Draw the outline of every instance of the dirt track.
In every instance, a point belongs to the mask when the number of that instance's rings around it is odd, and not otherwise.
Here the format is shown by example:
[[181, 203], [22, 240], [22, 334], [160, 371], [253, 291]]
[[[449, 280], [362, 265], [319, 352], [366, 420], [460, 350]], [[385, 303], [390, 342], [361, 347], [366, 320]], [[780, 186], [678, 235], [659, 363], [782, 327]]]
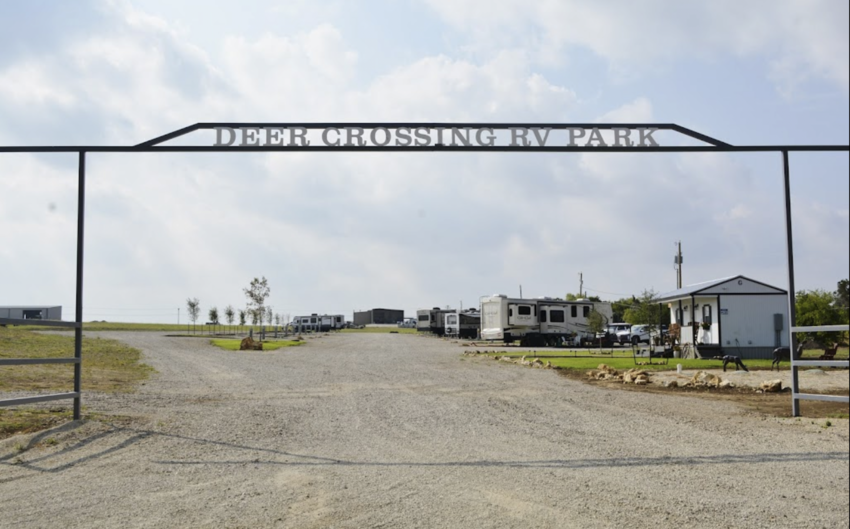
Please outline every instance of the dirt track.
[[132, 395], [85, 395], [84, 406], [101, 419], [28, 438], [13, 438], [0, 444], [0, 527], [675, 527], [846, 527], [848, 523], [848, 420], [772, 419], [730, 403], [683, 396], [616, 390], [573, 381], [546, 370], [530, 369], [463, 355], [458, 345], [412, 334], [336, 335], [314, 339], [302, 348], [269, 352], [224, 352], [199, 339], [167, 338], [154, 333], [100, 333], [140, 348], [159, 374]]

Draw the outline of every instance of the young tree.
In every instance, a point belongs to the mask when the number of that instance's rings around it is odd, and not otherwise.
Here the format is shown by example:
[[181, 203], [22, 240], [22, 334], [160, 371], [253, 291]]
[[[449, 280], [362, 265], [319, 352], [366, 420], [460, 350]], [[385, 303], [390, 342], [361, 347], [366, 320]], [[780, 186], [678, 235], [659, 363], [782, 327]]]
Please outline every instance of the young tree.
[[247, 308], [251, 316], [252, 322], [255, 325], [262, 322], [265, 316], [265, 302], [270, 294], [270, 289], [267, 280], [263, 275], [262, 279], [254, 278], [251, 282], [248, 288], [242, 289], [248, 299]]
[[634, 324], [643, 324], [649, 326], [650, 332], [658, 329], [659, 324], [669, 324], [670, 317], [669, 312], [656, 301], [657, 295], [653, 290], [645, 290], [639, 298], [632, 298], [636, 301], [630, 308], [626, 309], [623, 316], [626, 323]]
[[265, 318], [267, 325], [271, 326], [273, 319], [273, 310], [271, 306], [269, 306], [265, 308]]
[[[594, 309], [590, 313], [587, 318], [588, 325], [591, 332], [598, 336], [602, 333], [606, 332], [608, 324], [608, 318], [604, 315]], [[602, 348], [602, 337], [599, 337], [599, 344]]]
[[246, 319], [247, 315], [245, 310], [240, 309], [238, 313], [239, 323], [240, 326], [244, 327], [246, 324]]
[[234, 320], [235, 314], [234, 308], [230, 305], [228, 305], [225, 309], [225, 317], [228, 324], [228, 326], [232, 326]]
[[279, 327], [281, 323], [281, 315], [278, 313], [276, 313], [274, 317], [275, 325]]
[[837, 283], [837, 289], [835, 293], [835, 302], [838, 308], [842, 309], [846, 312], [850, 307], [850, 280], [844, 279]]
[[198, 298], [187, 298], [187, 306], [189, 317], [193, 324], [193, 329], [194, 331], [194, 326], [198, 318], [200, 311], [200, 307]]
[[213, 324], [212, 329], [213, 333], [215, 333], [215, 327], [218, 323], [219, 316], [217, 307], [213, 307], [209, 309], [208, 314], [209, 321]]

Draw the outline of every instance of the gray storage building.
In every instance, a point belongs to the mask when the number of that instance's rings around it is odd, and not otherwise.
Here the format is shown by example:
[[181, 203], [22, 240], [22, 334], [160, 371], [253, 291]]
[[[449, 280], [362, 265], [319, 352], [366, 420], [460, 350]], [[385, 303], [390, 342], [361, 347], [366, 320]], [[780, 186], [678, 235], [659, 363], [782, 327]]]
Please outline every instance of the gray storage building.
[[395, 309], [376, 308], [366, 311], [354, 312], [353, 317], [353, 325], [382, 324], [395, 324], [404, 320], [404, 311]]
[[19, 319], [62, 320], [62, 306], [0, 306], [0, 319], [6, 318], [9, 319]]

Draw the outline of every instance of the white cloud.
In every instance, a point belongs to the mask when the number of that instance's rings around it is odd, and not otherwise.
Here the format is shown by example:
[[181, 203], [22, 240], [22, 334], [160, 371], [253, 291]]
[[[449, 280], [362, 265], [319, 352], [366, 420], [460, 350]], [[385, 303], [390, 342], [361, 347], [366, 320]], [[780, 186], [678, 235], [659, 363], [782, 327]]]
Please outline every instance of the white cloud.
[[[267, 275], [272, 286], [272, 304], [280, 313], [342, 312], [379, 306], [404, 308], [476, 302], [479, 295], [524, 289], [526, 295], [560, 295], [576, 289], [579, 271], [591, 289], [629, 295], [650, 287], [667, 291], [675, 284], [669, 258], [674, 240], [684, 240], [688, 276], [695, 281], [740, 273], [778, 284], [783, 278], [781, 197], [776, 165], [724, 154], [639, 154], [298, 153], [226, 155], [90, 155], [88, 159], [86, 293], [89, 306], [182, 307], [186, 297], [200, 297], [203, 307], [242, 304], [242, 289], [254, 276]], [[198, 121], [279, 121], [568, 122], [582, 116], [597, 123], [654, 121], [662, 96], [643, 84], [607, 84], [581, 89], [562, 81], [556, 64], [569, 61], [569, 45], [585, 46], [609, 62], [644, 72], [660, 59], [674, 61], [728, 53], [788, 60], [788, 72], [840, 80], [840, 71], [828, 57], [836, 50], [828, 31], [794, 53], [771, 51], [797, 15], [778, 25], [746, 18], [752, 7], [736, 7], [740, 22], [730, 22], [721, 8], [675, 4], [483, 3], [456, 1], [451, 5], [433, 2], [458, 27], [468, 31], [484, 54], [437, 44], [403, 64], [386, 65], [360, 51], [357, 34], [346, 33], [333, 21], [321, 21], [287, 33], [268, 26], [249, 34], [220, 29], [222, 53], [200, 48], [167, 19], [150, 16], [132, 3], [106, 4], [97, 26], [75, 33], [42, 52], [12, 57], [0, 64], [0, 137], [5, 143], [133, 144]], [[76, 163], [73, 157], [0, 156], [0, 219], [7, 228], [0, 235], [0, 256], [14, 267], [0, 282], [0, 293], [23, 303], [31, 292], [17, 285], [43, 282], [42, 302], [73, 298]], [[808, 255], [816, 255], [844, 233], [834, 225], [847, 222], [847, 207], [833, 204], [838, 192], [800, 207], [802, 238]], [[689, 123], [720, 119], [734, 127], [740, 120], [682, 99]], [[824, 278], [846, 269], [846, 244], [837, 248], [840, 259], [815, 270]], [[811, 36], [818, 25], [812, 17], [787, 46]], [[654, 18], [663, 5], [675, 6], [667, 18]], [[36, 239], [54, 250], [38, 249]]]

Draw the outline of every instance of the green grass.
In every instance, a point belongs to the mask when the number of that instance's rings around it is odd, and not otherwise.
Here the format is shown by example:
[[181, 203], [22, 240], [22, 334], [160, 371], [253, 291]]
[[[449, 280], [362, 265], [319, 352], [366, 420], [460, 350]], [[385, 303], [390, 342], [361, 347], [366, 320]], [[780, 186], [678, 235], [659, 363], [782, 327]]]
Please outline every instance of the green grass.
[[[82, 346], [82, 371], [81, 382], [83, 391], [124, 392], [132, 391], [137, 384], [147, 379], [155, 371], [149, 366], [140, 362], [141, 352], [118, 341], [98, 338], [84, 338]], [[66, 334], [45, 334], [18, 327], [0, 327], [0, 358], [69, 358], [74, 356], [74, 337]], [[0, 366], [0, 395], [5, 391], [53, 391], [64, 392], [73, 390], [73, 365], [69, 364], [54, 365]], [[0, 437], [45, 429], [71, 419], [69, 408], [54, 407], [49, 409], [0, 408]]]
[[61, 408], [41, 409], [22, 409], [18, 410], [12, 409], [0, 408], [0, 439], [23, 433], [28, 433], [41, 431], [66, 422], [72, 420], [72, 413], [70, 408], [66, 409]]
[[[722, 361], [716, 360], [694, 359], [678, 359], [674, 358], [666, 359], [668, 364], [661, 364], [664, 359], [652, 358], [652, 364], [648, 364], [649, 359], [639, 357], [637, 361], [646, 365], [638, 365], [629, 352], [627, 357], [623, 351], [608, 355], [599, 354], [588, 357], [586, 351], [573, 351], [565, 350], [561, 351], [547, 350], [548, 351], [491, 352], [485, 353], [490, 356], [506, 356], [514, 358], [520, 358], [525, 355], [527, 359], [539, 358], [544, 362], [548, 361], [556, 368], [584, 371], [595, 369], [601, 364], [605, 364], [617, 370], [627, 370], [633, 368], [637, 368], [649, 370], [677, 370], [677, 364], [681, 364], [684, 370], [717, 369], [722, 367]], [[745, 365], [751, 370], [770, 369], [771, 360], [745, 360]], [[727, 370], [735, 371], [734, 367], [727, 366]]]
[[[263, 341], [263, 350], [266, 351], [279, 349], [285, 347], [290, 347], [302, 345], [305, 342], [298, 340], [279, 340], [275, 341]], [[241, 339], [213, 339], [210, 343], [216, 346], [229, 351], [238, 351], [241, 343]]]

